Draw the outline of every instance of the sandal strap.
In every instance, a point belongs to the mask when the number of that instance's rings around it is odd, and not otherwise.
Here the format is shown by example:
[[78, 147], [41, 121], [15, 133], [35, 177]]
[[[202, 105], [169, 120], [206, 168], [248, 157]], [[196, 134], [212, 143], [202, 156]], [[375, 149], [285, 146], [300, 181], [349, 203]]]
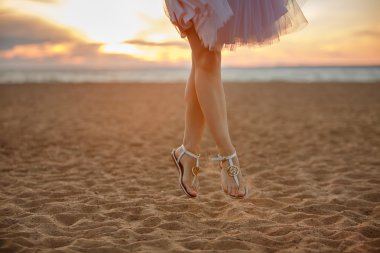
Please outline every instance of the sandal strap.
[[193, 178], [191, 186], [192, 187], [195, 185], [196, 181], [197, 175], [194, 176], [193, 174]]
[[177, 162], [179, 162], [183, 155], [186, 154], [195, 159], [196, 159], [196, 167], [199, 167], [199, 164], [200, 154], [195, 154], [189, 151], [185, 148], [183, 144], [180, 146], [181, 152], [178, 158]]
[[194, 186], [195, 182], [196, 184], [196, 179], [200, 169], [199, 168], [199, 164], [200, 154], [195, 154], [189, 151], [185, 148], [183, 144], [180, 147], [181, 152], [179, 156], [178, 157], [177, 161], [179, 164], [180, 159], [186, 154], [195, 159], [196, 159], [196, 166], [192, 168], [193, 179], [192, 182], [191, 186]]
[[[222, 162], [228, 160], [229, 164], [228, 170], [227, 173], [230, 169], [234, 169], [237, 170], [237, 174], [236, 171], [233, 175], [234, 180], [238, 187], [240, 187], [240, 183], [238, 179], [238, 175], [240, 171], [238, 166], [234, 165], [232, 158], [236, 157], [237, 156], [236, 149], [231, 155], [225, 156], [221, 156], [219, 153], [218, 155], [214, 157], [213, 157], [208, 158], [213, 161], [220, 161]], [[223, 166], [221, 165], [220, 165], [221, 167]]]
[[218, 161], [224, 161], [228, 160], [230, 166], [234, 166], [234, 164], [232, 158], [236, 157], [237, 156], [236, 149], [231, 155], [225, 156], [221, 156], [219, 153], [217, 156], [209, 158], [211, 159], [209, 160]]

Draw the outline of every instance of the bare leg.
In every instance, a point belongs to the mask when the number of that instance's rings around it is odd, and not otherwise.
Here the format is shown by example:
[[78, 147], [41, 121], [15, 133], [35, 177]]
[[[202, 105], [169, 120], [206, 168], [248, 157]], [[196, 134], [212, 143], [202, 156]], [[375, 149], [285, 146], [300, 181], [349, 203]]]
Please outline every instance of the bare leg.
[[[187, 36], [192, 50], [193, 64], [193, 68], [195, 71], [195, 88], [199, 103], [201, 109], [221, 155], [226, 156], [232, 154], [235, 149], [231, 141], [228, 127], [225, 95], [221, 79], [221, 51], [211, 51], [204, 47], [193, 27], [187, 31]], [[222, 171], [222, 186], [225, 192], [234, 196], [245, 196], [245, 183], [240, 172], [239, 174], [239, 181], [242, 183], [239, 189], [231, 176], [228, 175], [224, 168]], [[234, 158], [235, 164], [239, 165], [238, 159]], [[224, 166], [228, 164], [225, 161]]]
[[[200, 153], [200, 144], [204, 129], [205, 125], [205, 120], [199, 104], [195, 88], [195, 70], [193, 65], [191, 71], [186, 87], [185, 92], [186, 111], [185, 116], [185, 128], [183, 140], [183, 143], [186, 149], [193, 153]], [[188, 192], [192, 195], [197, 195], [198, 182], [194, 187], [191, 187], [192, 175], [191, 169], [195, 164], [195, 160], [186, 155], [181, 158], [181, 162], [184, 168], [183, 182]], [[179, 151], [177, 148], [176, 154], [177, 158], [179, 155]]]

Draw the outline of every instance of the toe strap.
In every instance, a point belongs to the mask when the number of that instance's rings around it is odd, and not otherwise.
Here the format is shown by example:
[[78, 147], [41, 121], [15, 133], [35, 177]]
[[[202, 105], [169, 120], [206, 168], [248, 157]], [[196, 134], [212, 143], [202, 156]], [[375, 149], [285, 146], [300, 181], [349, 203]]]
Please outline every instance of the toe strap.
[[197, 178], [200, 171], [200, 169], [197, 165], [193, 167], [192, 166], [192, 170], [193, 178], [191, 186], [193, 187], [195, 185], [196, 181]]
[[197, 176], [194, 176], [192, 182], [191, 187], [194, 187], [195, 185]]
[[227, 169], [227, 171], [228, 175], [234, 178], [234, 180], [238, 187], [240, 187], [240, 183], [238, 177], [239, 172], [240, 174], [240, 168], [238, 166], [234, 165], [230, 165]]
[[233, 177], [235, 182], [236, 182], [237, 186], [240, 187], [240, 185], [237, 175], [236, 175]]

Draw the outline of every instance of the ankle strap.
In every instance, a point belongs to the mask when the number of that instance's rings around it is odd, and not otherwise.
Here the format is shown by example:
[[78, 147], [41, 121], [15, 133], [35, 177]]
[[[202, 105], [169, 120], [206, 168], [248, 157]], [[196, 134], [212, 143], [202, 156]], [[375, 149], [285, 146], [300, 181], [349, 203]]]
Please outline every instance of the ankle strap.
[[200, 154], [195, 154], [189, 151], [185, 148], [183, 144], [180, 146], [181, 152], [178, 158], [178, 161], [180, 161], [180, 160], [184, 154], [186, 154], [195, 159], [196, 159], [196, 167], [199, 167], [199, 162]]
[[222, 156], [219, 154], [215, 157], [211, 157], [210, 160], [217, 161], [223, 161], [227, 160], [229, 161], [229, 165], [232, 166], [235, 164], [233, 163], [232, 158], [233, 158], [237, 155], [236, 150], [230, 155], [226, 156]]

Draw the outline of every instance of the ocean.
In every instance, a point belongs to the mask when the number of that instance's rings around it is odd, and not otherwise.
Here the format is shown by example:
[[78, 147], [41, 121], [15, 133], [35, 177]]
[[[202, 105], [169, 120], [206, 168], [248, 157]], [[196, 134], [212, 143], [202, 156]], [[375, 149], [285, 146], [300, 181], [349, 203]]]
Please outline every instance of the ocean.
[[[114, 69], [110, 70], [102, 69], [78, 69], [34, 70], [30, 69], [20, 70], [8, 70], [0, 69], [0, 84], [40, 83], [80, 83], [84, 82], [89, 83], [129, 82], [184, 83], [188, 77], [189, 69], [185, 68], [150, 68], [148, 69]], [[311, 83], [316, 82], [380, 82], [380, 66], [372, 67], [269, 67], [247, 68], [223, 68], [222, 73], [223, 82], [270, 82], [274, 81], [293, 82]]]

